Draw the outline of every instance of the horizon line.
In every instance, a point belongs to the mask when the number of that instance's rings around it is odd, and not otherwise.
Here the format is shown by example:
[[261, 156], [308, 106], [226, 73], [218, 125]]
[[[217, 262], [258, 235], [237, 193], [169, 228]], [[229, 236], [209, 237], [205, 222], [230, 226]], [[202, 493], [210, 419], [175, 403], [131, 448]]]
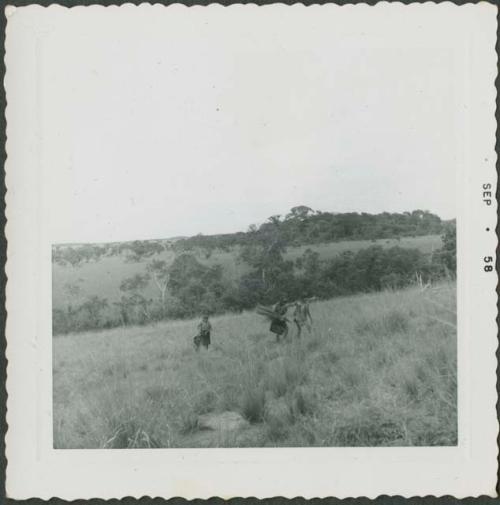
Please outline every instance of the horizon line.
[[[68, 242], [53, 242], [50, 247], [61, 246], [99, 245], [122, 244], [120, 243], [139, 242], [166, 241], [174, 241], [192, 238], [197, 236], [210, 237], [225, 235], [231, 235], [241, 233], [248, 233], [248, 231], [238, 230], [233, 232], [213, 233], [204, 234], [200, 232], [192, 235], [179, 235], [170, 237], [156, 238], [133, 239], [129, 239], [105, 241], [100, 241], [76, 242], [72, 241]], [[456, 217], [445, 219], [433, 212], [427, 209], [415, 209], [412, 211], [392, 212], [384, 211], [376, 213], [352, 211], [348, 212], [322, 211], [317, 211], [311, 208], [314, 213], [318, 213], [338, 215], [347, 214], [365, 214], [373, 216], [384, 214], [400, 214], [411, 213], [418, 210], [436, 215], [443, 222], [456, 221]], [[255, 224], [259, 227], [267, 221], [261, 223], [251, 223], [248, 227]], [[281, 217], [285, 214], [275, 214]], [[301, 205], [297, 205], [296, 207], [301, 207]]]

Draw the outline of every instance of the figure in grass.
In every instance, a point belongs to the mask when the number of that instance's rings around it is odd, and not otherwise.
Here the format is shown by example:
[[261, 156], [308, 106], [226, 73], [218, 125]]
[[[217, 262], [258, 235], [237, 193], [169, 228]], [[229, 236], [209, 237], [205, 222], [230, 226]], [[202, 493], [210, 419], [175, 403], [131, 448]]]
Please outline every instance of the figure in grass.
[[297, 327], [297, 337], [300, 338], [304, 325], [310, 334], [311, 332], [313, 321], [310, 311], [309, 304], [309, 300], [302, 298], [295, 303], [295, 307], [293, 315], [293, 319]]
[[276, 335], [276, 340], [279, 342], [281, 338], [286, 339], [289, 331], [288, 324], [289, 320], [286, 316], [289, 307], [294, 304], [286, 303], [285, 299], [281, 299], [271, 308], [260, 305], [257, 308], [257, 313], [266, 317], [271, 321], [270, 327], [270, 331]]
[[198, 325], [198, 333], [193, 339], [196, 350], [199, 350], [200, 346], [204, 346], [207, 350], [211, 342], [211, 331], [212, 329], [211, 324], [209, 321], [209, 317], [206, 313]]

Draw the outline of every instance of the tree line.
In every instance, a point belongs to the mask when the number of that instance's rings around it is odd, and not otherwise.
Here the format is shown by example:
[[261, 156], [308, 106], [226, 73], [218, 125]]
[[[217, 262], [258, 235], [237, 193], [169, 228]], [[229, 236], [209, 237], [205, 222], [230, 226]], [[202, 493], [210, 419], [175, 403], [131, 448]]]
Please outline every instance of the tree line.
[[439, 216], [425, 210], [415, 210], [411, 212], [395, 213], [384, 212], [379, 214], [359, 213], [337, 213], [317, 211], [303, 205], [292, 208], [288, 214], [270, 216], [267, 221], [259, 226], [251, 224], [247, 232], [205, 236], [201, 234], [192, 237], [179, 239], [172, 247], [189, 251], [198, 248], [213, 250], [217, 249], [228, 250], [237, 246], [245, 246], [254, 242], [256, 238], [264, 238], [279, 226], [281, 236], [291, 246], [298, 246], [349, 240], [371, 240], [440, 234], [444, 232], [447, 225], [447, 221], [442, 221]]
[[370, 214], [366, 213], [337, 213], [316, 211], [306, 206], [295, 206], [284, 216], [274, 215], [259, 226], [251, 225], [247, 231], [227, 234], [209, 235], [200, 234], [187, 238], [156, 240], [140, 240], [128, 242], [101, 244], [57, 245], [53, 247], [53, 262], [63, 266], [77, 267], [85, 262], [98, 261], [105, 256], [121, 255], [129, 262], [141, 262], [169, 250], [176, 254], [201, 249], [208, 258], [215, 250], [230, 251], [235, 248], [251, 245], [256, 239], [264, 239], [279, 226], [282, 237], [291, 246], [298, 246], [349, 240], [370, 240], [441, 234], [445, 231], [448, 222], [442, 220], [436, 215], [425, 210], [415, 210], [411, 212]]
[[[238, 249], [238, 260], [245, 263], [249, 270], [238, 279], [229, 279], [220, 265], [206, 266], [188, 251], [181, 249], [172, 262], [151, 258], [146, 264], [144, 271], [121, 281], [118, 300], [113, 302], [98, 296], [84, 298], [81, 288], [76, 284], [65, 285], [66, 306], [53, 309], [53, 334], [143, 324], [169, 319], [194, 317], [203, 313], [216, 314], [227, 312], [237, 312], [255, 307], [257, 303], [271, 304], [282, 298], [290, 300], [313, 296], [324, 299], [358, 293], [401, 288], [412, 284], [417, 276], [427, 282], [456, 275], [456, 231], [454, 223], [446, 223], [443, 227], [443, 246], [429, 255], [413, 248], [371, 246], [355, 252], [347, 251], [324, 261], [311, 247], [295, 260], [285, 259], [286, 248], [292, 245], [286, 220], [274, 219], [263, 227], [248, 231], [251, 239]], [[156, 297], [146, 296], [146, 287], [155, 285]]]

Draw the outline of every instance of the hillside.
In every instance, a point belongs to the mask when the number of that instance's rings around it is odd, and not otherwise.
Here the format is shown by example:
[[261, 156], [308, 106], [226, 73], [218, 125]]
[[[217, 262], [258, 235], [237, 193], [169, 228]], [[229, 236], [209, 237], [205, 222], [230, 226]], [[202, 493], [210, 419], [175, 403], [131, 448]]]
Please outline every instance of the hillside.
[[448, 230], [455, 227], [455, 220], [442, 221], [438, 216], [427, 211], [415, 210], [411, 212], [370, 214], [366, 213], [339, 213], [316, 211], [306, 206], [294, 206], [286, 216], [276, 215], [270, 216], [267, 221], [259, 225], [251, 224], [246, 232], [206, 235], [200, 234], [190, 237], [176, 237], [165, 239], [137, 240], [125, 242], [53, 244], [53, 262], [60, 265], [78, 266], [89, 261], [96, 261], [103, 257], [124, 255], [129, 261], [137, 262], [165, 251], [170, 251], [179, 254], [186, 252], [201, 251], [208, 257], [215, 251], [228, 251], [258, 243], [277, 241], [290, 247], [307, 246], [345, 241], [356, 241], [405, 238], [444, 234]]
[[[149, 326], [124, 328], [59, 337], [53, 341], [54, 444], [55, 448], [152, 447], [320, 446], [400, 446], [457, 445], [455, 283], [442, 282], [424, 291], [414, 288], [344, 297], [313, 303], [314, 330], [297, 341], [292, 330], [289, 343], [277, 344], [268, 330], [268, 323], [253, 312], [213, 317], [213, 348], [197, 353], [191, 346], [197, 320], [160, 322]], [[224, 412], [243, 417], [245, 421], [237, 430], [199, 430], [203, 414], [216, 415]]]
[[211, 314], [233, 313], [253, 308], [260, 304], [275, 304], [278, 299], [296, 300], [302, 298], [328, 299], [351, 294], [401, 288], [414, 282], [417, 278], [424, 283], [453, 278], [456, 270], [456, 229], [454, 221], [444, 221], [428, 211], [416, 210], [411, 212], [371, 214], [361, 213], [337, 213], [315, 211], [305, 206], [296, 206], [286, 216], [274, 215], [259, 226], [251, 225], [246, 232], [191, 237], [94, 244], [53, 245], [52, 253], [53, 277], [52, 334], [60, 334], [139, 324]]
[[[67, 294], [64, 289], [65, 285], [78, 282], [82, 289], [82, 297], [98, 296], [108, 299], [111, 303], [117, 301], [121, 297], [120, 285], [123, 280], [143, 272], [148, 262], [154, 259], [165, 260], [169, 265], [173, 260], [176, 254], [172, 249], [165, 249], [160, 252], [136, 261], [129, 261], [125, 254], [118, 254], [110, 256], [101, 256], [97, 260], [78, 263], [77, 265], [53, 263], [53, 304], [54, 308], [64, 307], [67, 302]], [[283, 257], [294, 261], [301, 256], [308, 248], [318, 252], [321, 260], [326, 260], [334, 257], [346, 251], [357, 251], [375, 245], [379, 245], [385, 248], [396, 246], [407, 248], [416, 248], [426, 254], [439, 249], [442, 245], [442, 239], [438, 234], [429, 236], [407, 237], [398, 239], [362, 240], [354, 240], [294, 247], [289, 247]], [[248, 265], [238, 260], [240, 248], [236, 246], [228, 251], [217, 250], [208, 255], [206, 250], [197, 248], [190, 252], [203, 264], [208, 266], [221, 265], [225, 276], [231, 280], [236, 280], [249, 270]], [[156, 298], [157, 290], [152, 279], [144, 289], [144, 297], [149, 298]]]

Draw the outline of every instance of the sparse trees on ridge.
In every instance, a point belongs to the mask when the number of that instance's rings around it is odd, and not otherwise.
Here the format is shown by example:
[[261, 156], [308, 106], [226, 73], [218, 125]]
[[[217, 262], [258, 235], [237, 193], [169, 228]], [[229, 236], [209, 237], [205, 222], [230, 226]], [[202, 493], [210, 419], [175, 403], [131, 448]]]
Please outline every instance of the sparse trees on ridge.
[[[160, 319], [192, 317], [204, 312], [215, 313], [253, 308], [258, 303], [273, 303], [281, 296], [292, 300], [302, 296], [314, 296], [324, 299], [350, 294], [388, 289], [399, 289], [415, 282], [416, 273], [426, 283], [456, 274], [456, 230], [454, 221], [442, 222], [437, 216], [422, 210], [399, 214], [384, 213], [377, 215], [352, 213], [344, 214], [317, 212], [306, 206], [296, 206], [286, 216], [273, 215], [261, 226], [251, 225], [246, 233], [210, 236], [198, 236], [177, 241], [174, 245], [168, 246], [158, 241], [142, 241], [100, 248], [97, 254], [112, 250], [124, 255], [124, 259], [136, 262], [142, 270], [121, 282], [119, 299], [109, 303], [107, 299], [94, 296], [86, 296], [80, 281], [67, 283], [64, 287], [67, 305], [53, 309], [53, 330], [55, 334], [120, 325], [143, 324]], [[427, 254], [418, 249], [376, 244], [354, 252], [347, 251], [323, 260], [313, 246], [328, 236], [330, 241], [342, 237], [369, 239], [382, 236], [400, 236], [442, 232], [443, 246]], [[200, 253], [207, 243], [210, 250], [229, 248], [242, 264], [240, 276], [232, 277], [216, 259]], [[302, 243], [311, 244], [294, 262], [286, 257], [287, 249]], [[67, 265], [81, 265], [76, 259], [78, 248], [68, 247]], [[176, 257], [172, 260], [161, 255], [169, 247]], [[53, 256], [54, 262], [60, 262], [62, 257], [59, 250]], [[156, 303], [151, 297], [157, 291]]]

